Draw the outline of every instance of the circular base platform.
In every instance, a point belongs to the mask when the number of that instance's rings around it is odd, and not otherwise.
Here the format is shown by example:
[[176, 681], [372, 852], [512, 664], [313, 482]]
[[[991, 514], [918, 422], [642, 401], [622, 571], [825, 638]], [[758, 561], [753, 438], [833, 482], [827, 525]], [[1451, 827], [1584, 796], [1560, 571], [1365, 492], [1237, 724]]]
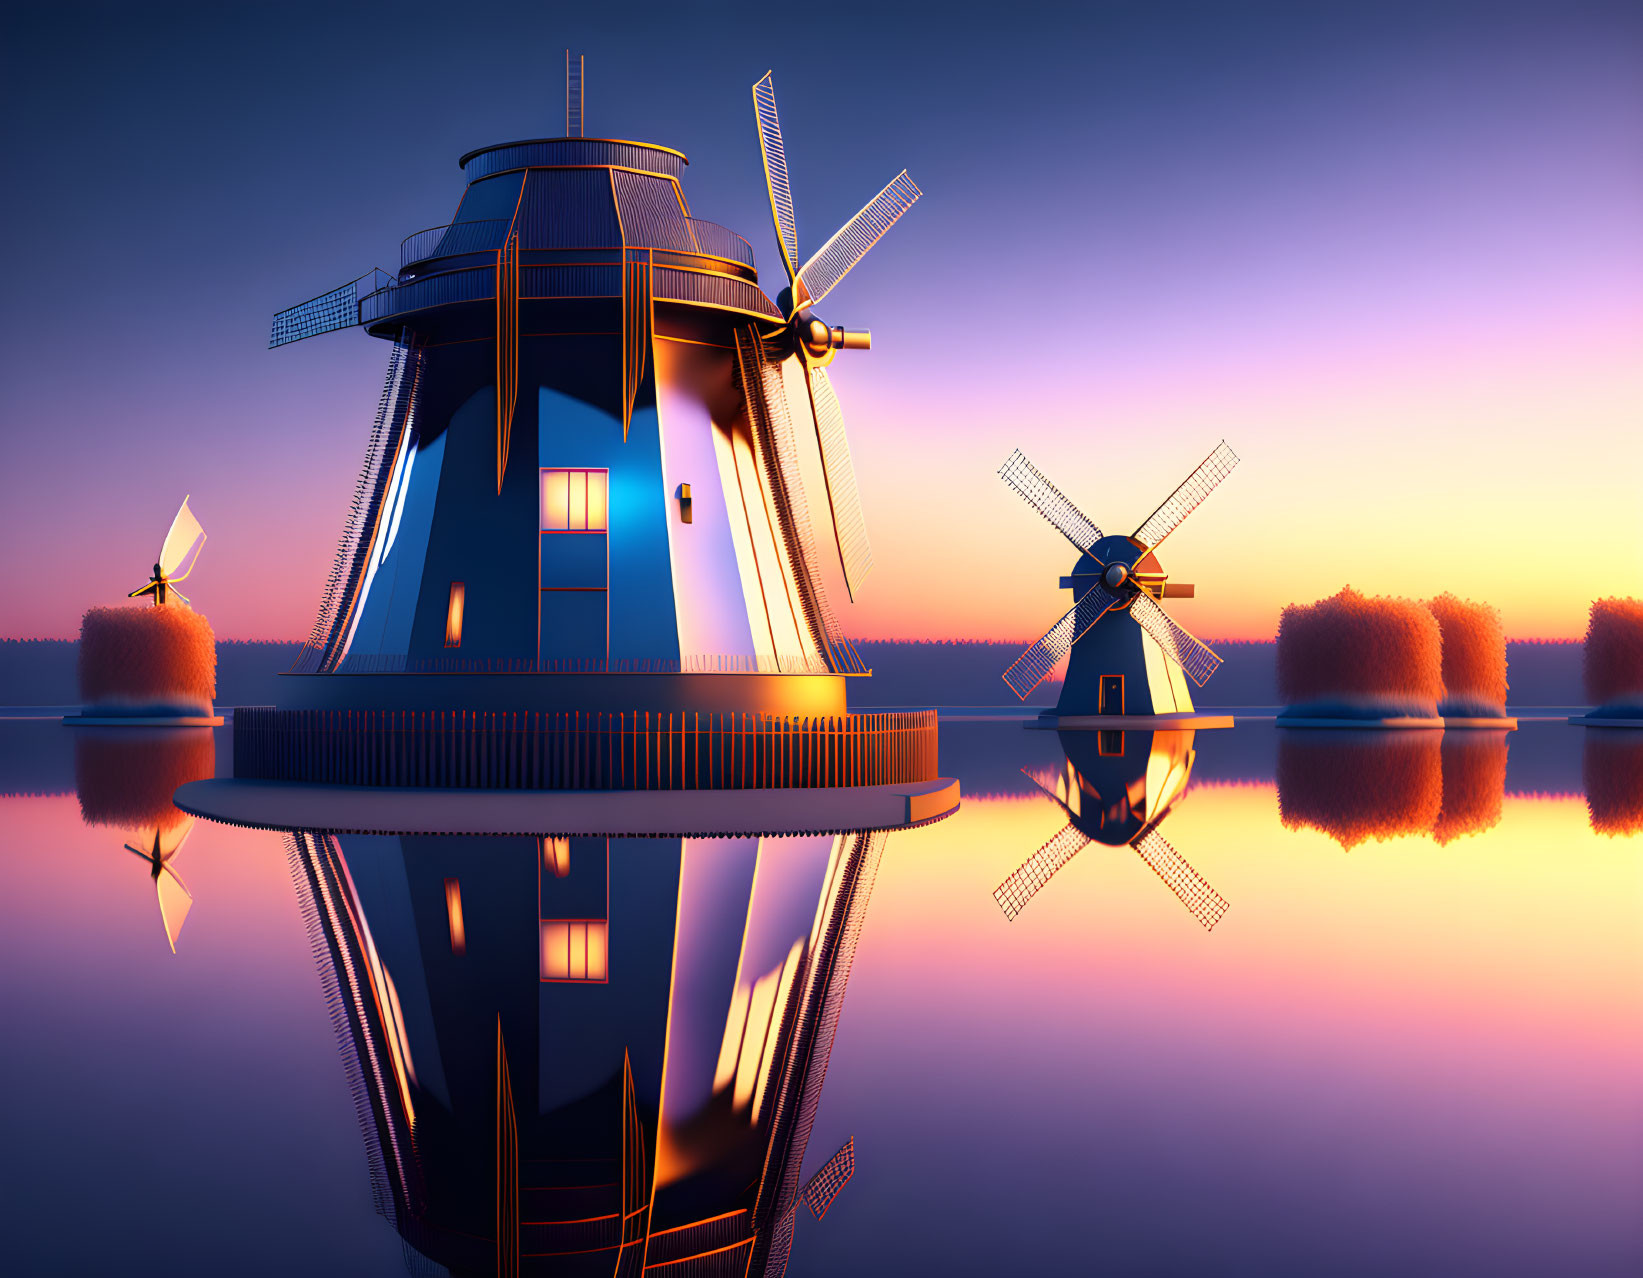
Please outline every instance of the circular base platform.
[[226, 824], [268, 829], [380, 834], [713, 836], [826, 834], [910, 828], [947, 817], [960, 807], [959, 782], [945, 777], [926, 782], [856, 787], [621, 791], [374, 788], [217, 778], [180, 785], [172, 799], [184, 812]]
[[1327, 718], [1297, 717], [1287, 718], [1280, 716], [1275, 719], [1276, 726], [1284, 728], [1385, 730], [1420, 730], [1443, 729], [1446, 725], [1445, 720], [1438, 717], [1420, 717], [1398, 716], [1379, 718]]
[[1643, 717], [1601, 717], [1588, 715], [1586, 716], [1572, 716], [1567, 720], [1570, 724], [1589, 727], [1623, 729], [1643, 730]]
[[1496, 717], [1444, 716], [1442, 720], [1445, 729], [1517, 730], [1518, 726], [1518, 718], [1509, 716]]
[[221, 716], [103, 716], [80, 714], [63, 717], [62, 723], [67, 726], [120, 727], [212, 727], [224, 725], [225, 719]]
[[1063, 715], [1047, 714], [1028, 724], [1029, 727], [1063, 730], [1094, 730], [1103, 731], [1121, 730], [1217, 729], [1234, 727], [1234, 719], [1231, 715], [1194, 712], [1180, 712], [1155, 715]]

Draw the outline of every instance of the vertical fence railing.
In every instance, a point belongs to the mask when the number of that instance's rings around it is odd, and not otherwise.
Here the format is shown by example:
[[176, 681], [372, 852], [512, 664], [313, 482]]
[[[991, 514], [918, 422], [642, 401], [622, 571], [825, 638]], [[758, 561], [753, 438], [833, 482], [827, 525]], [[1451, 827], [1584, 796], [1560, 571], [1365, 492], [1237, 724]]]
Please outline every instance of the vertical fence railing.
[[415, 786], [437, 788], [663, 790], [841, 786], [904, 783], [934, 779], [937, 767], [937, 728], [934, 710], [798, 717], [751, 713], [288, 710], [249, 706], [236, 710], [233, 722], [235, 775], [244, 778], [373, 786]]

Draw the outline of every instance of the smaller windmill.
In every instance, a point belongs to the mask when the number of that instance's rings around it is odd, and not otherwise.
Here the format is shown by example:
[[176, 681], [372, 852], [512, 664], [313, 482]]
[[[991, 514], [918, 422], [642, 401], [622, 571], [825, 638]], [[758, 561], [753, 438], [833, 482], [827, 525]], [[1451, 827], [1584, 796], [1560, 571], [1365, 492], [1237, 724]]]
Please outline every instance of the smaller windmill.
[[150, 876], [153, 881], [163, 924], [172, 953], [176, 954], [176, 941], [192, 905], [191, 893], [170, 864], [190, 833], [195, 822], [193, 817], [187, 817], [182, 824], [168, 829], [156, 825], [151, 840], [145, 837], [143, 842], [149, 846], [139, 847], [129, 843], [124, 845], [124, 849], [148, 863]]
[[1011, 665], [1002, 678], [1023, 700], [1070, 651], [1071, 657], [1055, 716], [1096, 716], [1134, 719], [1193, 712], [1192, 700], [1182, 672], [1201, 687], [1222, 663], [1220, 657], [1169, 617], [1158, 602], [1164, 598], [1193, 597], [1194, 586], [1169, 582], [1156, 556], [1157, 549], [1240, 461], [1223, 440], [1131, 536], [1106, 535], [1016, 449], [999, 470], [1002, 478], [1081, 552], [1071, 572], [1059, 584], [1074, 591], [1075, 605]]
[[1195, 757], [1192, 731], [1060, 733], [1068, 761], [1053, 787], [1026, 773], [1068, 816], [1068, 824], [999, 885], [993, 894], [1008, 920], [1013, 920], [1049, 879], [1092, 842], [1133, 848], [1207, 931], [1212, 929], [1227, 909], [1227, 903], [1158, 832], [1159, 825], [1186, 788]]
[[189, 599], [174, 588], [176, 583], [187, 578], [194, 568], [207, 536], [188, 506], [188, 496], [185, 497], [163, 543], [159, 559], [147, 584], [129, 594], [129, 599], [151, 595], [156, 606], [165, 605], [168, 594], [174, 593], [186, 603]]

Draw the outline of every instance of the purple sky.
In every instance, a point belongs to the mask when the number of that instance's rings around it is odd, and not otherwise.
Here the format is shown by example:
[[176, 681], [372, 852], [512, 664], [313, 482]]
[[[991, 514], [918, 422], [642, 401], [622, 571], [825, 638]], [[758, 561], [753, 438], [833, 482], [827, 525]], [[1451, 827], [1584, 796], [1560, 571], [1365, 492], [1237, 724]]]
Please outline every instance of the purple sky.
[[1031, 636], [1058, 613], [1065, 547], [1012, 499], [992, 473], [1019, 444], [1102, 524], [1127, 531], [1225, 434], [1246, 462], [1172, 546], [1171, 572], [1201, 585], [1179, 618], [1204, 636], [1270, 636], [1279, 606], [1340, 588], [1426, 595], [1447, 588], [1501, 605], [1513, 635], [1578, 635], [1594, 595], [1638, 593], [1643, 571], [1636, 477], [1643, 464], [1643, 11], [1626, 5], [1512, 4], [849, 6], [755, 23], [745, 6], [629, 6], [610, 12], [482, 3], [466, 5], [43, 5], [12, 17], [0, 72], [12, 197], [1, 210], [9, 251], [0, 360], [0, 532], [8, 541], [0, 634], [71, 636], [82, 611], [139, 585], [184, 492], [211, 535], [192, 593], [223, 637], [300, 637], [309, 627], [368, 435], [387, 348], [353, 331], [267, 352], [269, 316], [375, 265], [393, 266], [402, 236], [449, 220], [462, 189], [456, 157], [483, 143], [559, 132], [562, 48], [586, 53], [588, 133], [657, 141], [686, 151], [692, 210], [748, 236], [774, 292], [780, 275], [759, 170], [747, 87], [772, 67], [788, 143], [802, 247], [810, 251], [904, 165], [926, 196], [825, 306], [830, 322], [873, 327], [876, 350], [836, 366], [879, 566], [844, 625], [858, 635]]

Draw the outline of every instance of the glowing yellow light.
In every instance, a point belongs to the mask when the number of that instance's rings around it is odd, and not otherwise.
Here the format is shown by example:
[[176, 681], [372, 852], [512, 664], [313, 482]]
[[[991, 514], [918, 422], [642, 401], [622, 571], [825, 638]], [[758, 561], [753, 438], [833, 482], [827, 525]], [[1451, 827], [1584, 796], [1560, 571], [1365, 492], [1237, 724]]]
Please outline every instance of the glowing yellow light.
[[554, 877], [563, 878], [570, 873], [570, 851], [568, 838], [548, 836], [542, 839], [542, 853], [544, 866]]
[[540, 529], [549, 532], [600, 532], [607, 530], [608, 490], [608, 473], [603, 470], [573, 469], [543, 469], [540, 473]]
[[452, 954], [461, 955], [465, 953], [465, 929], [459, 881], [454, 878], [446, 878], [444, 884]]
[[589, 531], [604, 531], [607, 527], [607, 471], [588, 471], [587, 476], [587, 493], [586, 526]]
[[604, 921], [542, 920], [541, 925], [540, 979], [547, 981], [606, 981], [608, 966], [608, 924]]
[[444, 646], [448, 648], [460, 647], [462, 638], [463, 618], [465, 599], [465, 587], [463, 582], [452, 582], [450, 588]]

